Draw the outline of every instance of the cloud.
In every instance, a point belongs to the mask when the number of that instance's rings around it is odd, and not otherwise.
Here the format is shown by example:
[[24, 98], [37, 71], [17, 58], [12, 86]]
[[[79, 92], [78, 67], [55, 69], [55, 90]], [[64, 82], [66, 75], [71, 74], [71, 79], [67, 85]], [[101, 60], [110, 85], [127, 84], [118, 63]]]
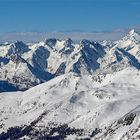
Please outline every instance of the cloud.
[[[92, 32], [76, 31], [72, 31], [50, 32], [25, 32], [17, 33], [19, 32], [13, 33], [6, 33], [0, 34], [0, 42], [7, 42], [5, 41], [11, 42], [15, 42], [17, 40], [21, 40], [25, 42], [34, 42], [43, 41], [47, 38], [59, 38], [57, 39], [71, 38], [72, 40], [76, 40], [78, 41], [83, 39], [87, 39], [96, 41], [105, 40], [116, 40], [120, 39], [127, 34], [127, 32], [131, 29], [115, 29], [117, 30], [110, 31], [96, 32]], [[140, 30], [140, 26], [136, 26], [138, 27], [134, 27], [135, 30], [139, 32]]]

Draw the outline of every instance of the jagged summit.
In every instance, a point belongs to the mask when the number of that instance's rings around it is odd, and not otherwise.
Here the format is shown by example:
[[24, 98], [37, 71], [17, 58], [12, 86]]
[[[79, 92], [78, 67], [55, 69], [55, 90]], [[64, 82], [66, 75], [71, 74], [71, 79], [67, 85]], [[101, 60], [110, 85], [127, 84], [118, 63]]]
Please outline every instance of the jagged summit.
[[66, 47], [67, 46], [72, 45], [74, 43], [72, 39], [70, 38], [65, 38], [67, 39], [64, 39]]
[[51, 47], [55, 45], [57, 41], [57, 39], [53, 38], [49, 38], [51, 39], [47, 39], [45, 40], [45, 44], [46, 44]]
[[130, 35], [134, 35], [132, 34], [136, 33], [134, 29], [130, 30], [128, 34]]
[[133, 41], [137, 43], [138, 42], [140, 41], [140, 36], [133, 28], [132, 31], [131, 29], [127, 35], [126, 35], [125, 39], [128, 39]]
[[[59, 39], [53, 38], [47, 39], [43, 42], [33, 44], [26, 44], [21, 41], [17, 41], [14, 43], [1, 45], [0, 50], [0, 71], [1, 75], [0, 80], [6, 80], [19, 87], [24, 81], [24, 90], [35, 85], [46, 81], [52, 78], [66, 73], [73, 72], [79, 74], [84, 73], [88, 73], [93, 74], [100, 71], [101, 72], [108, 71], [112, 72], [116, 71], [121, 70], [129, 66], [133, 66], [137, 68], [139, 67], [140, 56], [140, 52], [139, 41], [140, 37], [138, 33], [133, 30], [131, 30], [124, 38], [118, 41], [114, 42], [109, 41], [99, 42], [92, 41], [85, 39], [81, 40], [79, 43], [75, 43], [69, 38], [63, 39]], [[29, 82], [32, 83], [29, 86]]]

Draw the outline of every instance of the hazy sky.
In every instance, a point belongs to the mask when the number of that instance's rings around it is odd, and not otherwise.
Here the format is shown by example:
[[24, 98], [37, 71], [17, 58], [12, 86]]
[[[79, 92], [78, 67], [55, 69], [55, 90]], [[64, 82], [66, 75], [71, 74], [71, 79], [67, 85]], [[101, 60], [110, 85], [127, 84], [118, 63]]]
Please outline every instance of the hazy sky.
[[121, 29], [140, 28], [140, 0], [0, 0], [0, 34], [20, 32], [38, 32], [42, 33], [47, 32], [96, 32], [112, 31]]

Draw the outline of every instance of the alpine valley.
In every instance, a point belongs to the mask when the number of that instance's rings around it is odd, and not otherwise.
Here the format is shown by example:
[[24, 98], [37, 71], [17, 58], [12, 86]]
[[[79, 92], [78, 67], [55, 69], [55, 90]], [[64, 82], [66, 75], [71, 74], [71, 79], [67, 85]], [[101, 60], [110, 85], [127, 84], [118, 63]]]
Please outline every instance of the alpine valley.
[[125, 37], [117, 41], [101, 41], [97, 42], [84, 39], [77, 43], [76, 43], [70, 39], [47, 39], [43, 42], [35, 43], [23, 43], [21, 40], [14, 43], [7, 43], [0, 44], [0, 125], [0, 140], [64, 140], [62, 139], [71, 140], [136, 140], [140, 140], [140, 35], [132, 29]]

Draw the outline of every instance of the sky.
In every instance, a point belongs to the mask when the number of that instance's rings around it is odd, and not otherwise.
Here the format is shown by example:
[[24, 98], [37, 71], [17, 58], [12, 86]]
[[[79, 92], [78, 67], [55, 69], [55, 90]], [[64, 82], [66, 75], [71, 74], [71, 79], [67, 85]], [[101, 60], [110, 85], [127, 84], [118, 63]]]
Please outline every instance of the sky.
[[[38, 34], [43, 37], [45, 35], [49, 37], [53, 36], [64, 37], [70, 35], [71, 37], [73, 32], [75, 36], [81, 33], [82, 37], [85, 37], [87, 33], [92, 38], [91, 34], [95, 33], [93, 37], [100, 39], [109, 35], [109, 33], [111, 38], [112, 36], [111, 32], [116, 33], [116, 38], [124, 34], [128, 30], [132, 28], [136, 28], [139, 32], [140, 28], [140, 0], [0, 0], [0, 37], [5, 39], [11, 38], [16, 39], [16, 35], [18, 38], [18, 32], [20, 37], [24, 37], [25, 33], [32, 38], [38, 38]], [[94, 36], [97, 34], [99, 36], [101, 33], [105, 35], [101, 37]], [[110, 39], [115, 39], [115, 35], [113, 38]], [[84, 36], [83, 35], [84, 32]]]

